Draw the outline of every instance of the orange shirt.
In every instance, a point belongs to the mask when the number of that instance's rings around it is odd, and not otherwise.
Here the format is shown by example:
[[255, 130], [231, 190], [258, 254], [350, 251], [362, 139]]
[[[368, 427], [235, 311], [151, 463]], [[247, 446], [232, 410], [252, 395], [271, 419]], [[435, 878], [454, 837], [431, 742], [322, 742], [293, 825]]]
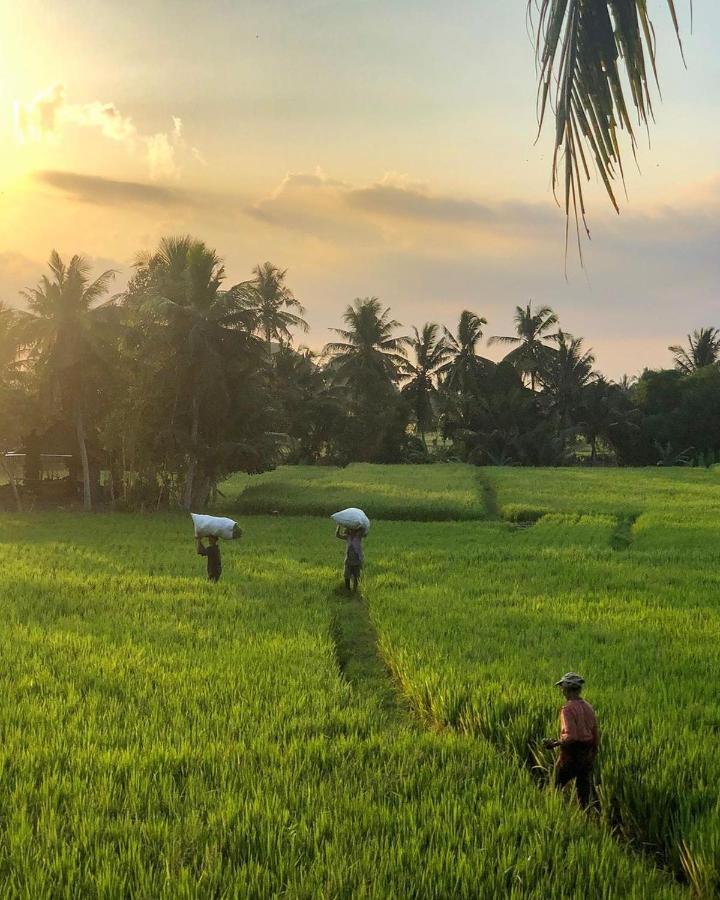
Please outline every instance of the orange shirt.
[[576, 742], [591, 743], [596, 749], [599, 743], [599, 733], [595, 713], [591, 705], [581, 698], [574, 698], [567, 701], [561, 710], [560, 716], [561, 720], [561, 734], [560, 741], [561, 745], [571, 744]]

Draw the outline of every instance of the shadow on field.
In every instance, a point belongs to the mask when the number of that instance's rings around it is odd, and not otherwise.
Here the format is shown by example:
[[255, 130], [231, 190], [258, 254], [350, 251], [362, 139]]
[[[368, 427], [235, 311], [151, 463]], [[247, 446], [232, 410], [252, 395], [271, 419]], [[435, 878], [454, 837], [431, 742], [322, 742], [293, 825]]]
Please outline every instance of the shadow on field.
[[329, 598], [332, 610], [331, 634], [340, 675], [356, 690], [359, 699], [376, 706], [380, 715], [378, 724], [387, 727], [410, 727], [414, 724], [409, 706], [402, 695], [397, 691], [388, 671], [378, 652], [377, 633], [370, 619], [367, 602], [360, 591], [354, 593], [341, 586], [330, 592]]
[[633, 529], [640, 515], [640, 512], [617, 516], [617, 524], [610, 538], [610, 544], [613, 550], [621, 551], [629, 549], [633, 539]]

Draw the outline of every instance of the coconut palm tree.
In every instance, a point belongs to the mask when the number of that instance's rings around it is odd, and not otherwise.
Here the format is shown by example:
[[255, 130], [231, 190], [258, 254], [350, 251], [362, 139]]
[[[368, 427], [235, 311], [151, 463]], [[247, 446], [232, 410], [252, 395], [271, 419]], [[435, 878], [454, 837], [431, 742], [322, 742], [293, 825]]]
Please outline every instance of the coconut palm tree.
[[687, 336], [687, 348], [680, 345], [672, 345], [668, 348], [674, 355], [675, 368], [686, 374], [691, 374], [701, 368], [717, 364], [720, 357], [720, 330], [714, 327], [704, 327]]
[[404, 348], [408, 342], [408, 337], [395, 337], [393, 333], [401, 324], [391, 317], [390, 308], [384, 308], [377, 297], [357, 298], [346, 309], [342, 317], [347, 327], [343, 329], [331, 329], [344, 340], [328, 343], [322, 352], [330, 357], [330, 368], [336, 380], [348, 383], [361, 383], [366, 380], [389, 384], [397, 383], [407, 362]]
[[465, 395], [485, 362], [477, 353], [477, 347], [483, 336], [483, 327], [487, 324], [487, 320], [468, 310], [461, 313], [456, 334], [452, 334], [448, 329], [444, 328], [444, 340], [447, 359], [437, 372], [443, 377], [445, 389]]
[[16, 311], [0, 302], [0, 468], [4, 473], [10, 485], [18, 511], [22, 512], [22, 501], [14, 472], [6, 460], [6, 454], [13, 449], [13, 443], [19, 440], [23, 424], [27, 424], [23, 393], [18, 384], [18, 335], [17, 331], [18, 319]]
[[15, 364], [18, 352], [18, 338], [17, 329], [18, 319], [16, 311], [0, 301], [0, 373], [5, 373], [7, 369]]
[[488, 345], [497, 344], [514, 345], [515, 349], [509, 352], [505, 359], [513, 364], [521, 374], [529, 376], [531, 389], [534, 390], [537, 378], [548, 358], [548, 347], [546, 342], [555, 340], [558, 334], [550, 332], [558, 323], [558, 317], [548, 305], [533, 309], [530, 302], [524, 307], [516, 306], [514, 318], [516, 334], [512, 336], [494, 336], [489, 339]]
[[[646, 0], [564, 0], [528, 0], [529, 17], [537, 7], [536, 49], [539, 74], [538, 116], [541, 129], [548, 107], [554, 110], [555, 132], [552, 170], [554, 191], [561, 194], [568, 222], [571, 212], [575, 217], [579, 240], [579, 219], [585, 217], [583, 181], [590, 178], [592, 160], [615, 209], [619, 210], [613, 185], [618, 175], [624, 176], [618, 132], [625, 129], [635, 152], [636, 134], [630, 108], [634, 106], [639, 125], [647, 127], [654, 117], [649, 83], [657, 78], [654, 30]], [[674, 0], [666, 0], [678, 41], [680, 37]]]
[[107, 270], [94, 280], [90, 279], [91, 265], [82, 257], [75, 254], [67, 266], [54, 249], [49, 259], [50, 277], [43, 275], [37, 287], [22, 292], [28, 309], [20, 314], [19, 333], [21, 342], [28, 350], [43, 378], [50, 387], [54, 398], [72, 419], [74, 423], [82, 469], [84, 509], [92, 509], [91, 481], [87, 447], [86, 399], [88, 367], [96, 366], [102, 362], [111, 333], [107, 329], [108, 323], [107, 311], [114, 299], [101, 303], [116, 272]]
[[180, 363], [178, 370], [177, 391], [178, 402], [185, 401], [187, 465], [185, 474], [183, 504], [189, 510], [196, 497], [195, 483], [200, 457], [202, 406], [212, 402], [213, 394], [223, 390], [228, 352], [228, 344], [232, 342], [234, 355], [253, 351], [260, 341], [252, 335], [259, 323], [259, 313], [247, 300], [240, 284], [226, 291], [220, 290], [225, 274], [223, 265], [215, 251], [191, 236], [163, 238], [154, 254], [140, 256], [136, 263], [140, 271], [147, 272], [147, 291], [143, 311], [170, 330], [169, 340]]
[[583, 389], [598, 377], [593, 370], [595, 358], [591, 350], [585, 351], [583, 338], [566, 333], [560, 330], [555, 337], [556, 347], [552, 349], [548, 356], [547, 363], [541, 375], [544, 391], [550, 401], [550, 406], [557, 412], [561, 428], [568, 428], [574, 424], [575, 414], [581, 402]]
[[617, 382], [614, 382], [615, 386], [620, 390], [623, 395], [629, 395], [637, 383], [638, 381], [637, 376], [628, 375], [626, 372]]
[[433, 416], [433, 399], [437, 394], [437, 379], [448, 358], [450, 352], [443, 339], [439, 335], [439, 326], [435, 323], [426, 323], [420, 333], [417, 328], [413, 328], [414, 336], [410, 338], [409, 345], [415, 357], [414, 361], [408, 360], [405, 367], [410, 380], [403, 386], [403, 393], [411, 400], [419, 432], [424, 446], [426, 447], [426, 433], [432, 424]]
[[256, 266], [253, 270], [253, 279], [236, 287], [243, 293], [247, 305], [254, 310], [258, 321], [258, 328], [264, 338], [269, 361], [272, 356], [272, 345], [273, 339], [281, 344], [290, 343], [292, 339], [291, 328], [300, 328], [303, 332], [308, 332], [308, 324], [302, 317], [306, 310], [285, 283], [287, 270], [282, 270], [268, 262]]

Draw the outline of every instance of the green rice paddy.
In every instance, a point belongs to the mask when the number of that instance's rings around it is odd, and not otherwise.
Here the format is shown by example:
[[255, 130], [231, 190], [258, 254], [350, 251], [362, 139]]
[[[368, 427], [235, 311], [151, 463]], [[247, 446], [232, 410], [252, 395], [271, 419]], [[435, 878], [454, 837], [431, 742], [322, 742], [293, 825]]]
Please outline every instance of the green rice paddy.
[[[715, 896], [720, 885], [719, 710], [715, 685], [720, 661], [718, 590], [720, 475], [712, 470], [511, 470], [439, 466], [286, 469], [224, 486], [224, 512], [242, 516], [244, 540], [223, 545], [224, 579], [211, 586], [194, 551], [190, 519], [180, 515], [4, 514], [0, 520], [0, 896], [31, 898], [437, 897], [632, 898]], [[540, 740], [556, 734], [560, 699], [551, 684], [568, 669], [582, 672], [603, 733], [598, 775], [599, 813], [589, 817], [544, 785], [553, 759]], [[342, 550], [328, 515], [347, 504], [363, 506], [374, 521], [366, 547], [367, 565], [361, 598], [340, 591]]]

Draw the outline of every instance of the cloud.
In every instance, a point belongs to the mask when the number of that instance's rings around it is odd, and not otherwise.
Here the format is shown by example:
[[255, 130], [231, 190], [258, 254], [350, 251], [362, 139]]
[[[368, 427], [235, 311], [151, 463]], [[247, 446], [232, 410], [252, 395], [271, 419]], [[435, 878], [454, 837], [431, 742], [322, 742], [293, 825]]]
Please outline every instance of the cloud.
[[375, 242], [378, 238], [378, 229], [372, 222], [364, 221], [362, 216], [349, 214], [344, 208], [346, 195], [352, 190], [351, 185], [337, 179], [331, 178], [318, 169], [315, 173], [288, 173], [275, 190], [246, 209], [247, 214], [267, 224], [301, 233], [305, 237], [319, 238], [332, 243], [343, 242]]
[[165, 178], [175, 178], [179, 177], [180, 172], [175, 159], [175, 148], [167, 134], [159, 133], [146, 139], [150, 179], [154, 180]]
[[55, 135], [58, 125], [58, 119], [60, 112], [66, 105], [66, 94], [64, 86], [60, 84], [55, 84], [46, 92], [37, 96], [31, 103], [24, 104], [16, 101], [14, 105], [16, 135], [19, 141], [39, 140], [50, 135]]
[[41, 170], [33, 173], [32, 177], [35, 182], [61, 192], [72, 200], [97, 206], [147, 209], [151, 207], [171, 211], [177, 215], [202, 215], [204, 222], [216, 225], [220, 222], [226, 226], [235, 222], [247, 205], [247, 198], [227, 191], [216, 193], [211, 191], [183, 189], [175, 185], [164, 185], [148, 182], [112, 179], [101, 176], [64, 170]]
[[433, 196], [423, 191], [387, 183], [378, 183], [369, 187], [351, 190], [346, 197], [346, 205], [352, 209], [363, 210], [385, 216], [405, 218], [420, 221], [429, 221], [468, 224], [482, 224], [495, 223], [498, 219], [498, 213], [485, 204], [472, 200], [464, 200], [446, 196]]
[[553, 204], [529, 204], [518, 202], [495, 202], [432, 192], [425, 186], [393, 173], [367, 185], [356, 185], [331, 177], [319, 169], [312, 173], [289, 173], [270, 194], [254, 203], [247, 211], [251, 216], [274, 226], [296, 231], [338, 244], [345, 242], [355, 245], [360, 238], [366, 243], [390, 244], [406, 249], [422, 243], [430, 254], [441, 252], [443, 247], [477, 245], [484, 242], [484, 252], [508, 252], [511, 247], [545, 244], [551, 233], [562, 236], [563, 218]]
[[72, 125], [94, 129], [107, 139], [124, 145], [131, 154], [140, 149], [146, 156], [150, 178], [154, 180], [169, 179], [178, 179], [181, 174], [180, 156], [202, 161], [202, 156], [197, 148], [187, 146], [183, 136], [183, 122], [178, 116], [172, 116], [172, 129], [168, 132], [158, 132], [154, 134], [141, 134], [130, 116], [123, 115], [114, 103], [95, 100], [81, 104], [69, 103], [64, 84], [57, 83], [31, 101], [15, 103], [15, 127], [17, 139], [21, 142], [54, 141], [59, 140], [65, 126]]
[[110, 179], [102, 177], [67, 171], [46, 170], [34, 173], [34, 179], [41, 183], [62, 191], [79, 201], [96, 204], [129, 205], [149, 205], [166, 207], [192, 205], [194, 200], [191, 195], [178, 189], [154, 184]]

